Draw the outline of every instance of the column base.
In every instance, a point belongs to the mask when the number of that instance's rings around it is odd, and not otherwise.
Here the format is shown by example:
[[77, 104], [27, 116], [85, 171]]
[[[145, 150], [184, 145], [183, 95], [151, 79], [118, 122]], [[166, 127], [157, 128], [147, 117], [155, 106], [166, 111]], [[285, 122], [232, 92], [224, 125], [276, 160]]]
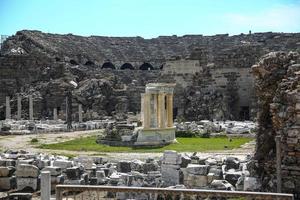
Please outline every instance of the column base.
[[177, 142], [175, 136], [175, 127], [172, 127], [168, 128], [153, 128], [145, 129], [143, 128], [139, 130], [137, 140], [134, 144], [136, 146], [162, 146]]

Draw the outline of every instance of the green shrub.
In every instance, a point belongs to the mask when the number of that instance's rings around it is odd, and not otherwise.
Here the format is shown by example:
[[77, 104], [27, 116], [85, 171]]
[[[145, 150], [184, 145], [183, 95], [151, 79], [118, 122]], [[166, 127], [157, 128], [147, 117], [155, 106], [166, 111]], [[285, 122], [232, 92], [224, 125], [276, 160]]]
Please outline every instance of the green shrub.
[[38, 141], [38, 139], [36, 138], [32, 138], [31, 141], [31, 143], [37, 143]]
[[208, 138], [210, 137], [210, 133], [209, 132], [193, 131], [189, 130], [185, 131], [179, 130], [181, 131], [176, 131], [175, 133], [176, 137], [190, 138], [197, 137], [204, 138]]
[[176, 137], [197, 137], [197, 134], [194, 132], [187, 130], [189, 131], [183, 131], [179, 130], [181, 131], [176, 131], [175, 133]]

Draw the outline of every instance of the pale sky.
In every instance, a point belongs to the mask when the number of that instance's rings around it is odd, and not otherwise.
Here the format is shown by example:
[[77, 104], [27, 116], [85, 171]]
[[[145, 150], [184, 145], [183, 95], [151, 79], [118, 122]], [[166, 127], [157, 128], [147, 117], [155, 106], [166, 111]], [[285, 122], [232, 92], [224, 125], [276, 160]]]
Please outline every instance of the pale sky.
[[16, 31], [25, 29], [34, 30], [39, 30], [45, 32], [66, 34], [70, 33], [87, 36], [91, 35], [112, 36], [140, 36], [146, 38], [150, 38], [157, 37], [161, 35], [176, 35], [180, 36], [188, 34], [199, 34], [208, 35], [223, 34], [227, 33], [232, 35], [251, 32], [300, 32], [300, 0], [0, 0], [0, 34], [5, 35], [11, 35], [16, 33]]

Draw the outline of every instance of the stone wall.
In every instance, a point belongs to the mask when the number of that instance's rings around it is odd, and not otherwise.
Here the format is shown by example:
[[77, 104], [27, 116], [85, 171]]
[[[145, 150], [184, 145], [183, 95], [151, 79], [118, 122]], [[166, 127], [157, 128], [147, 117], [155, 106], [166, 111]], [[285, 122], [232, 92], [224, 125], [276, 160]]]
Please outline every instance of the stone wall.
[[258, 125], [257, 146], [255, 158], [258, 160], [258, 174], [262, 179], [263, 189], [269, 191], [276, 191], [276, 153], [275, 136], [281, 136], [281, 146], [282, 188], [283, 192], [294, 193], [300, 195], [300, 134], [300, 80], [300, 57], [299, 53], [293, 52], [288, 53], [282, 52], [272, 52], [263, 57], [258, 64], [253, 66], [252, 69], [255, 76], [255, 87], [258, 99]]
[[[271, 51], [278, 50], [298, 50], [300, 45], [300, 34], [274, 33], [270, 32], [266, 33], [244, 34], [233, 36], [224, 35], [206, 36], [199, 35], [173, 36], [166, 36], [150, 39], [144, 39], [140, 37], [100, 37], [96, 36], [84, 37], [67, 34], [69, 35], [48, 34], [37, 31], [19, 31], [13, 36], [8, 38], [2, 46], [0, 58], [0, 118], [4, 119], [4, 112], [5, 96], [10, 96], [12, 100], [11, 104], [15, 105], [16, 92], [25, 97], [32, 93], [36, 104], [40, 104], [39, 110], [35, 109], [35, 117], [51, 117], [53, 108], [64, 110], [64, 100], [66, 93], [70, 88], [68, 83], [72, 80], [79, 84], [74, 93], [74, 109], [78, 103], [82, 103], [84, 112], [90, 111], [99, 116], [118, 112], [120, 107], [126, 108], [124, 112], [139, 112], [140, 106], [140, 92], [144, 90], [145, 84], [151, 82], [176, 82], [174, 104], [176, 117], [189, 120], [214, 119], [247, 119], [253, 117], [252, 112], [255, 108], [255, 98], [253, 92], [253, 78], [250, 72], [250, 67], [257, 62], [259, 57]], [[96, 88], [104, 84], [108, 90]], [[13, 112], [17, 109], [12, 108]]]

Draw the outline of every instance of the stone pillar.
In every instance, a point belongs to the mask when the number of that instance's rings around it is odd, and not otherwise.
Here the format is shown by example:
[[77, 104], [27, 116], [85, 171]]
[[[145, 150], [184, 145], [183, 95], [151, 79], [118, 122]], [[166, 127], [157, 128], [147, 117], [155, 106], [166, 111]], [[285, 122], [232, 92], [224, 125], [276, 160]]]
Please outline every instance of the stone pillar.
[[68, 114], [67, 116], [68, 110], [68, 100], [66, 96], [65, 101], [65, 119], [67, 123], [68, 119]]
[[33, 120], [33, 100], [32, 95], [29, 95], [29, 120]]
[[277, 136], [275, 137], [276, 145], [276, 170], [277, 186], [277, 193], [281, 193], [282, 191], [282, 183], [281, 166], [282, 162], [281, 161], [281, 136]]
[[173, 127], [173, 94], [168, 94], [167, 97], [167, 127]]
[[78, 107], [78, 114], [79, 120], [78, 118], [80, 124], [83, 120], [82, 113], [82, 104], [79, 104]]
[[51, 194], [51, 179], [50, 172], [48, 171], [42, 171], [41, 174], [41, 200], [50, 200]]
[[20, 95], [18, 95], [17, 98], [17, 120], [21, 120], [22, 105], [22, 101], [21, 103], [22, 99]]
[[53, 120], [58, 120], [58, 116], [57, 109], [56, 107], [54, 108], [53, 109]]
[[158, 126], [158, 94], [153, 94], [153, 110], [154, 124], [154, 128], [157, 128]]
[[158, 96], [158, 120], [159, 128], [165, 128], [165, 94], [161, 93], [159, 93]]
[[141, 119], [141, 123], [144, 124], [144, 93], [142, 93], [141, 96], [141, 107], [140, 105], [141, 109], [140, 114]]
[[150, 128], [151, 115], [150, 102], [150, 96], [151, 98], [150, 94], [144, 94], [144, 117], [143, 121], [144, 121], [143, 127], [147, 129], [148, 128]]
[[5, 112], [6, 116], [6, 119], [11, 119], [11, 114], [10, 101], [10, 97], [8, 96], [6, 96], [6, 114]]

